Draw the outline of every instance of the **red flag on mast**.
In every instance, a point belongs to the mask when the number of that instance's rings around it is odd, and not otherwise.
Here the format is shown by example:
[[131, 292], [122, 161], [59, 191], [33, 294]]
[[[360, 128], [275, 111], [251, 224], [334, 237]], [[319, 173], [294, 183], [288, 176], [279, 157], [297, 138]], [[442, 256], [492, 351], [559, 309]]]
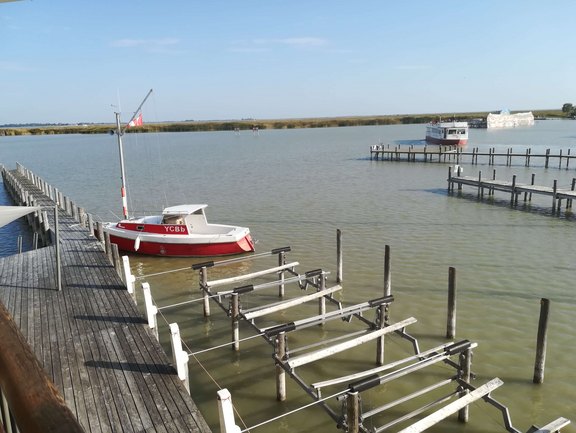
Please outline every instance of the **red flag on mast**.
[[127, 128], [139, 126], [141, 126], [143, 125], [142, 112], [140, 112], [138, 116], [128, 123]]

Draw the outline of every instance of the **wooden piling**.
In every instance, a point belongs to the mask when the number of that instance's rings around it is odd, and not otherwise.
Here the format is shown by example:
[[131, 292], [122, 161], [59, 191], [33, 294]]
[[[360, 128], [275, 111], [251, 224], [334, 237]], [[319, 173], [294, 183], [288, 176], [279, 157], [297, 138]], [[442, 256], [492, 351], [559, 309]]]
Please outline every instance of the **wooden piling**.
[[511, 194], [510, 205], [513, 206], [515, 201], [516, 189], [515, 191], [516, 181], [516, 175], [513, 175], [512, 186], [511, 190]]
[[456, 334], [456, 271], [454, 267], [449, 267], [448, 290], [448, 304], [447, 325], [446, 338], [450, 339], [454, 339]]
[[285, 359], [286, 353], [286, 335], [284, 331], [278, 334], [275, 340], [275, 354], [278, 360], [276, 363], [276, 379], [277, 401], [286, 401], [286, 373], [283, 367], [278, 363]]
[[533, 380], [533, 383], [540, 384], [544, 382], [544, 375], [547, 343], [548, 321], [550, 305], [550, 300], [542, 297], [541, 302], [540, 316], [538, 328], [537, 341], [536, 355]]
[[359, 433], [360, 424], [359, 409], [359, 394], [356, 390], [355, 392], [348, 392], [346, 401], [347, 415], [347, 433]]
[[207, 269], [204, 265], [200, 270], [200, 285], [203, 291], [203, 307], [204, 317], [210, 317], [210, 301], [209, 296], [207, 290]]
[[[557, 207], [557, 180], [554, 180], [553, 186], [552, 205], [552, 212], [555, 213], [556, 213]], [[558, 209], [558, 213], [560, 211], [559, 207]]]
[[[279, 280], [278, 295], [279, 297], [283, 297], [285, 292], [285, 286], [284, 282], [285, 276], [283, 270], [279, 275]], [[285, 253], [286, 252], [282, 251], [278, 253], [278, 266], [280, 267], [285, 265], [286, 264], [285, 257]]]
[[[471, 368], [472, 352], [471, 348], [469, 348], [460, 354], [459, 359], [461, 375], [461, 379], [465, 382], [469, 384], [471, 379]], [[458, 411], [458, 418], [460, 422], [469, 422], [469, 406], [467, 405]], [[459, 399], [465, 396], [470, 392], [466, 389], [463, 389], [459, 394]]]
[[232, 335], [233, 345], [232, 347], [234, 351], [239, 351], [239, 314], [240, 310], [239, 305], [239, 293], [233, 293], [231, 297], [231, 313], [232, 331]]
[[343, 268], [342, 245], [342, 233], [340, 229], [337, 229], [337, 277], [336, 279], [337, 283], [341, 283], [343, 280]]

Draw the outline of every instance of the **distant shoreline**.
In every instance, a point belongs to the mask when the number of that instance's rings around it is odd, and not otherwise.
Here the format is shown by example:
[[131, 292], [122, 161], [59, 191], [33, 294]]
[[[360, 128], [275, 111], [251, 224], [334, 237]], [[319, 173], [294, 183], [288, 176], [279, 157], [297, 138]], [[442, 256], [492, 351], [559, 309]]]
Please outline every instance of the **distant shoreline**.
[[[473, 119], [485, 118], [490, 112], [477, 112], [473, 113], [446, 113], [406, 115], [359, 116], [316, 118], [288, 119], [269, 119], [265, 120], [253, 119], [213, 121], [193, 121], [150, 123], [126, 130], [130, 133], [165, 132], [227, 131], [261, 129], [282, 129], [315, 128], [406, 124], [417, 124], [426, 123], [441, 118], [462, 121], [469, 121]], [[29, 125], [7, 126], [0, 127], [0, 136], [41, 135], [72, 134], [108, 134], [115, 126], [111, 124], [59, 125]], [[531, 110], [536, 119], [555, 118], [568, 118], [561, 110]]]

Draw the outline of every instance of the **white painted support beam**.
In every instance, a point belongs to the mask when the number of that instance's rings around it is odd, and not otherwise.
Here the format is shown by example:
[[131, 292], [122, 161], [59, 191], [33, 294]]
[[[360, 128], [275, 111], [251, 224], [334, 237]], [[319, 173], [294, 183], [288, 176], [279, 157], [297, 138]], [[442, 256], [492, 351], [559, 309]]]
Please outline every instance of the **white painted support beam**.
[[299, 262], [293, 262], [288, 264], [265, 270], [252, 273], [229, 278], [211, 281], [206, 283], [207, 288], [212, 288], [225, 285], [247, 280], [269, 274], [277, 272], [281, 272], [299, 265]]
[[307, 295], [267, 306], [243, 312], [243, 315], [247, 321], [255, 318], [293, 307], [331, 294], [342, 289], [341, 285], [337, 285], [330, 288]]
[[563, 427], [567, 426], [571, 422], [568, 418], [561, 417], [542, 427], [538, 428], [539, 429], [532, 432], [533, 433], [544, 433], [559, 432]]
[[392, 324], [384, 328], [368, 332], [362, 336], [356, 338], [324, 349], [319, 350], [290, 359], [287, 363], [290, 368], [294, 368], [332, 355], [349, 349], [377, 338], [383, 335], [396, 331], [416, 322], [415, 318], [411, 317], [400, 322]]
[[504, 383], [500, 378], [495, 378], [479, 387], [465, 396], [449, 404], [443, 408], [431, 414], [408, 427], [398, 432], [399, 433], [418, 433], [422, 432], [475, 401], [485, 396], [495, 389], [499, 387]]

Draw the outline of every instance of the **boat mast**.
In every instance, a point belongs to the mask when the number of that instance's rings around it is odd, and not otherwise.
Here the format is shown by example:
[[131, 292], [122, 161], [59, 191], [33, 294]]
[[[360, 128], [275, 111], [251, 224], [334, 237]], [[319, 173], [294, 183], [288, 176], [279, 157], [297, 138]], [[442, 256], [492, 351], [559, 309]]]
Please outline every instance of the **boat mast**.
[[126, 179], [123, 153], [122, 136], [131, 123], [136, 117], [142, 107], [154, 89], [151, 88], [145, 97], [124, 128], [122, 129], [120, 121], [120, 113], [115, 111], [116, 123], [116, 132], [119, 150], [120, 163], [121, 173], [121, 191], [123, 211], [123, 218], [128, 220], [128, 212], [126, 190]]

